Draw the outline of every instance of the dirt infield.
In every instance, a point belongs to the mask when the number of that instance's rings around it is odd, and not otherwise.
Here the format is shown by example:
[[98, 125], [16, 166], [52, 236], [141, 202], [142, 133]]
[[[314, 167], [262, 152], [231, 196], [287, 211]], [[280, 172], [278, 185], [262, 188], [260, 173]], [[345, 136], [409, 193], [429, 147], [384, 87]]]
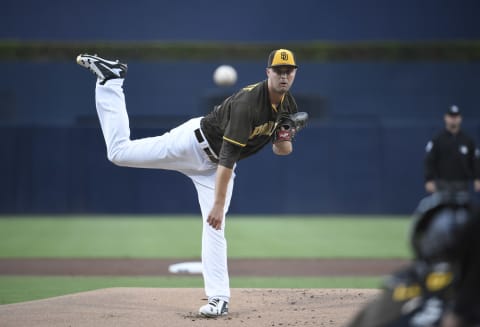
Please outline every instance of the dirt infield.
[[[110, 288], [14, 304], [0, 305], [0, 327], [15, 327], [34, 326], [38, 327], [93, 326], [153, 326], [183, 327], [222, 326], [242, 327], [253, 326], [306, 326], [337, 327], [344, 326], [364, 304], [372, 299], [380, 290], [348, 289], [233, 289], [229, 316], [212, 319], [198, 317], [197, 309], [206, 302], [203, 289], [119, 288]], [[11, 258], [13, 259], [0, 259], [0, 275], [24, 275], [115, 276], [157, 276], [172, 275], [168, 270], [170, 265], [191, 260], [176, 259], [27, 259]], [[312, 276], [374, 276], [385, 275], [407, 264], [407, 260], [387, 259], [231, 259], [229, 263], [230, 276], [268, 276], [272, 277], [289, 276], [307, 277]]]
[[34, 301], [0, 306], [1, 326], [6, 327], [34, 326], [38, 327], [93, 326], [111, 327], [134, 326], [154, 327], [161, 326], [176, 327], [191, 326], [195, 327], [212, 326], [252, 327], [267, 326], [320, 326], [331, 327], [344, 326], [362, 305], [378, 294], [378, 290], [311, 289], [232, 289], [232, 299], [229, 316], [212, 319], [199, 317], [195, 310], [204, 303], [203, 289], [163, 289], [141, 288], [111, 288]]
[[[229, 271], [231, 276], [268, 276], [272, 277], [287, 276], [371, 276], [385, 275], [405, 265], [408, 261], [397, 259], [229, 259]], [[55, 259], [13, 259], [0, 259], [0, 275], [55, 275], [88, 276], [93, 275], [100, 276], [104, 275], [115, 276], [159, 276], [170, 275], [169, 265], [192, 260], [178, 259]]]

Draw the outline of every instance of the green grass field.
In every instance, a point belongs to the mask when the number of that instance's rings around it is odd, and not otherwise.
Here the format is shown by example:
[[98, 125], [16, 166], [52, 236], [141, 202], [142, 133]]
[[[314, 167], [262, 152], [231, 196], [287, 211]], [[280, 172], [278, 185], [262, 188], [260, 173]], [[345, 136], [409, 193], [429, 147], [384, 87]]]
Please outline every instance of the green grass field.
[[[201, 223], [199, 217], [187, 216], [72, 216], [66, 217], [28, 216], [1, 216], [0, 221], [0, 258], [195, 258], [200, 258]], [[407, 244], [409, 217], [401, 216], [379, 217], [337, 216], [300, 216], [232, 216], [228, 218], [226, 231], [230, 258], [408, 258], [410, 254]], [[74, 277], [0, 276], [0, 304], [11, 303], [107, 287], [203, 287], [201, 278], [180, 276], [164, 277]], [[232, 278], [231, 287], [306, 288], [370, 288], [379, 286], [380, 278], [357, 278], [353, 276], [338, 278]]]

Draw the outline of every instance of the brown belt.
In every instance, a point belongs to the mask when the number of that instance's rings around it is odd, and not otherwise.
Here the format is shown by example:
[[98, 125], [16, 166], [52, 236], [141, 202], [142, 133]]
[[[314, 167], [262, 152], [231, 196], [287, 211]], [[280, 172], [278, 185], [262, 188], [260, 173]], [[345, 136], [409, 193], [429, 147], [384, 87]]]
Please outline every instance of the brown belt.
[[[214, 163], [218, 163], [219, 161], [217, 158], [210, 149], [209, 147], [204, 147], [203, 150], [207, 155], [212, 162]], [[200, 144], [204, 142], [205, 142], [205, 140], [200, 130], [200, 128], [197, 128], [194, 132], [197, 140]]]

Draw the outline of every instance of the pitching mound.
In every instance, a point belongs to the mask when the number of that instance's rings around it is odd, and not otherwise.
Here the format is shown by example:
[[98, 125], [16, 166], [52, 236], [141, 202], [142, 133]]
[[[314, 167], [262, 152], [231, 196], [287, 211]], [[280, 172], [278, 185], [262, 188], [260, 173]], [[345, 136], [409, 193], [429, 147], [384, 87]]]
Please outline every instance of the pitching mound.
[[197, 315], [197, 309], [206, 302], [202, 289], [123, 288], [109, 288], [40, 300], [0, 306], [1, 326], [34, 326], [38, 327], [73, 326], [167, 326], [171, 327], [190, 326], [256, 326], [343, 326], [359, 309], [362, 305], [378, 294], [379, 290], [348, 289], [232, 289], [232, 301], [230, 305], [230, 314], [225, 317], [211, 319], [203, 318]]

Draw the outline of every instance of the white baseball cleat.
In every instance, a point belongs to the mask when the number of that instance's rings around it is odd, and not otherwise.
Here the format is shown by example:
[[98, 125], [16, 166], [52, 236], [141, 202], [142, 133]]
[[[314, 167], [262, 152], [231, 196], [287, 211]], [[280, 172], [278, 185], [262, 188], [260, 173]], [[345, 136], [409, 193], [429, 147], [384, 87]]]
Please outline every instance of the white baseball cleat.
[[104, 85], [106, 81], [111, 80], [109, 79], [125, 78], [127, 70], [127, 65], [119, 62], [118, 60], [114, 61], [106, 60], [95, 55], [81, 54], [77, 56], [76, 61], [80, 66], [87, 68], [95, 74], [97, 78], [101, 80], [100, 84]]
[[209, 300], [208, 304], [207, 304], [203, 306], [199, 309], [199, 314], [206, 317], [211, 318], [215, 317], [224, 316], [228, 314], [228, 302], [221, 300], [217, 298], [212, 298], [214, 299]]

